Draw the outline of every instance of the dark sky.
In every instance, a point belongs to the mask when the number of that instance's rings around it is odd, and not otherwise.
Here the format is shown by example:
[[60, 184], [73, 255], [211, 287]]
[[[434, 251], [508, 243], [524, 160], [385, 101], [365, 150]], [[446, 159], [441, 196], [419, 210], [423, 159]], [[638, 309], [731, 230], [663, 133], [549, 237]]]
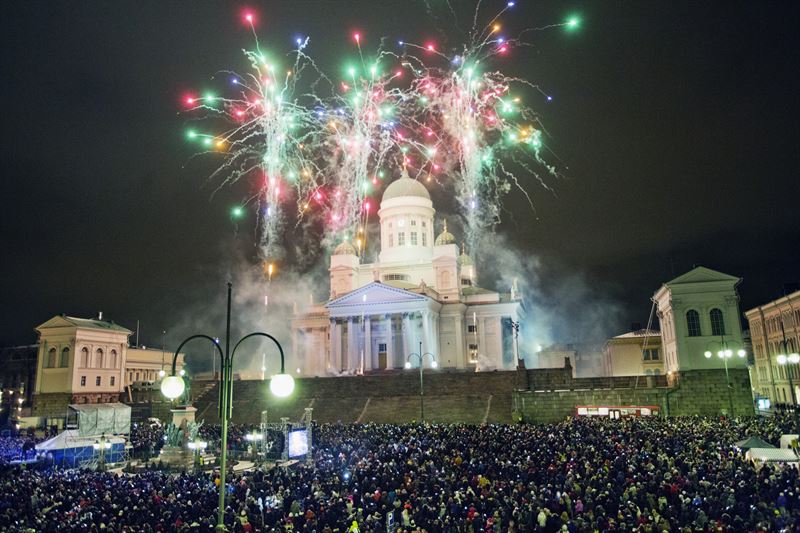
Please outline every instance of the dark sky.
[[[581, 14], [583, 28], [571, 34], [558, 29], [532, 34], [533, 48], [515, 51], [505, 67], [539, 83], [555, 97], [550, 104], [532, 98], [529, 103], [539, 109], [564, 179], [551, 182], [553, 193], [531, 184], [537, 210], [535, 214], [516, 196], [504, 206], [511, 214], [499, 228], [516, 246], [539, 259], [542, 286], [563, 287], [576, 279], [590, 288], [585, 297], [617, 302], [623, 311], [607, 335], [619, 334], [631, 321], [646, 321], [650, 296], [661, 283], [698, 263], [745, 278], [741, 288], [743, 310], [773, 298], [784, 283], [800, 280], [798, 181], [800, 174], [800, 31], [799, 2], [594, 1], [520, 2], [502, 24], [517, 29], [562, 21], [571, 13]], [[240, 186], [213, 197], [204, 180], [211, 164], [189, 161], [193, 148], [184, 141], [186, 117], [177, 115], [186, 90], [208, 86], [211, 75], [224, 68], [245, 68], [240, 50], [252, 42], [238, 15], [244, 5], [224, 2], [6, 2], [0, 22], [0, 97], [4, 105], [0, 126], [2, 262], [0, 269], [0, 344], [34, 341], [33, 326], [60, 312], [89, 317], [98, 310], [130, 328], [141, 319], [144, 343], [159, 343], [162, 328], [177, 342], [184, 313], [224, 290], [227, 253], [254, 257], [253, 235], [246, 227], [233, 238], [228, 209], [248, 192]], [[249, 3], [258, 14], [260, 39], [271, 47], [287, 47], [297, 33], [311, 36], [310, 52], [326, 71], [337, 71], [342, 57], [353, 51], [349, 36], [357, 28], [372, 45], [381, 36], [420, 42], [431, 36], [440, 41], [456, 43], [456, 37], [438, 35], [421, 2], [299, 2]], [[468, 19], [472, 3], [458, 2]]]

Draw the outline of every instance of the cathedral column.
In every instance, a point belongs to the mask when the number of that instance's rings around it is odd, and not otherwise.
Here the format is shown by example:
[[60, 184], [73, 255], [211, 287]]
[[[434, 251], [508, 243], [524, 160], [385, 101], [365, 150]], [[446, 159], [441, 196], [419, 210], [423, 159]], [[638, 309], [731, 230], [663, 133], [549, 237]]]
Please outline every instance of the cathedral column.
[[355, 371], [359, 369], [358, 338], [358, 334], [356, 324], [354, 317], [350, 316], [347, 320], [347, 332], [348, 336], [347, 349], [347, 363], [346, 367], [348, 371]]
[[311, 363], [306, 352], [305, 345], [301, 351], [299, 341], [298, 329], [294, 328], [292, 331], [292, 349], [295, 356], [295, 362], [299, 368], [303, 369], [305, 373], [309, 373], [310, 369], [309, 366]]
[[371, 326], [371, 317], [367, 315], [364, 318], [364, 370], [373, 370], [372, 351]]
[[410, 348], [411, 338], [410, 340], [411, 328], [410, 313], [402, 313], [402, 353], [399, 358], [398, 365], [396, 361], [395, 367], [403, 368], [406, 360], [410, 352]]
[[432, 337], [431, 342], [431, 351], [435, 356], [438, 363], [439, 361], [439, 366], [443, 366], [440, 360], [440, 345], [439, 322], [439, 315], [435, 313], [431, 313], [431, 333]]
[[331, 337], [330, 358], [328, 364], [329, 368], [337, 373], [342, 369], [341, 360], [342, 336], [341, 325], [337, 319], [333, 318], [331, 319], [332, 333]]
[[465, 350], [464, 333], [464, 325], [465, 315], [459, 314], [453, 317], [455, 324], [455, 347], [456, 367], [460, 369], [465, 368], [468, 357], [467, 350]]
[[[427, 352], [433, 353], [434, 357], [437, 355], [432, 351], [431, 334], [430, 314], [427, 310], [421, 312], [422, 330], [422, 344], [423, 350], [420, 356]], [[424, 368], [424, 359], [421, 364]]]
[[388, 314], [383, 316], [387, 325], [386, 360], [386, 369], [391, 369], [395, 367], [394, 354], [395, 350], [394, 339], [394, 315]]

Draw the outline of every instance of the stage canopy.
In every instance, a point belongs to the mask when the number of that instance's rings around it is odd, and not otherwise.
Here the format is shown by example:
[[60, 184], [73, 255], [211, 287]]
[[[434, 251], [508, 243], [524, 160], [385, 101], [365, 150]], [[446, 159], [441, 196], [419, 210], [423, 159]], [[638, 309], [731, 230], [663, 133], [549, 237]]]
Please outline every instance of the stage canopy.
[[77, 416], [78, 428], [78, 436], [87, 437], [103, 435], [130, 434], [131, 407], [121, 403], [107, 403], [105, 404], [74, 404], [69, 406], [70, 410]]

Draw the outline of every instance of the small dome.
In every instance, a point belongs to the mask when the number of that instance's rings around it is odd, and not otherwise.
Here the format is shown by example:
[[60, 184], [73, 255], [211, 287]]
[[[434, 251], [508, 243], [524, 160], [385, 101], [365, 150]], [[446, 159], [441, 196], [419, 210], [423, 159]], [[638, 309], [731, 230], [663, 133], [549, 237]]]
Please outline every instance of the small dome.
[[347, 240], [345, 240], [336, 247], [332, 255], [357, 255], [355, 247]]
[[473, 263], [471, 259], [466, 253], [465, 247], [462, 243], [462, 250], [460, 255], [458, 259], [459, 264], [462, 266], [469, 266], [473, 265]]
[[399, 197], [420, 197], [430, 200], [430, 195], [424, 185], [418, 181], [410, 178], [405, 168], [400, 178], [390, 184], [383, 193], [382, 201]]
[[454, 235], [448, 232], [447, 227], [447, 223], [445, 219], [444, 224], [443, 231], [436, 237], [435, 241], [435, 245], [438, 246], [449, 244], [453, 244], [456, 242]]

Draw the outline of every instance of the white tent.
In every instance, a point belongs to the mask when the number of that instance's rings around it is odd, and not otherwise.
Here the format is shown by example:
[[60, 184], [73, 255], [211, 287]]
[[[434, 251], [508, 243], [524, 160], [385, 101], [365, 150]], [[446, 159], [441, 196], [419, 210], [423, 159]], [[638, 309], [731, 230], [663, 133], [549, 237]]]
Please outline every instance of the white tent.
[[792, 450], [779, 448], [752, 448], [745, 453], [747, 458], [759, 464], [768, 463], [799, 463], [800, 459]]
[[791, 448], [791, 442], [798, 440], [798, 434], [783, 434], [780, 439], [780, 448]]

